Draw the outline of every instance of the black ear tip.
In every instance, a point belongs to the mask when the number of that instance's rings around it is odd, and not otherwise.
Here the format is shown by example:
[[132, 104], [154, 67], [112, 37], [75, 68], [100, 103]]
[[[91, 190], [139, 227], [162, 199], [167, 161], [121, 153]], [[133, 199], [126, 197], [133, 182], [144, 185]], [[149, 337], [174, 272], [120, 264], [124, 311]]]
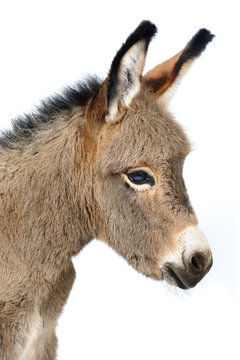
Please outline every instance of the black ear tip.
[[207, 44], [208, 43], [216, 36], [213, 34], [208, 30], [204, 28], [201, 28], [197, 33], [195, 36], [195, 37], [200, 39]]
[[208, 43], [211, 42], [215, 35], [214, 35], [208, 30], [204, 28], [202, 28], [195, 34], [188, 44], [187, 47], [186, 51], [189, 52], [189, 56], [191, 54], [192, 57], [197, 56], [199, 56], [205, 49]]
[[127, 43], [134, 43], [138, 41], [138, 40], [145, 39], [146, 43], [146, 47], [148, 47], [148, 45], [157, 32], [157, 27], [152, 23], [148, 20], [143, 20], [134, 31], [128, 38], [126, 42]]
[[152, 37], [153, 36], [157, 33], [157, 29], [156, 25], [151, 22], [148, 20], [143, 20], [139, 25], [137, 29], [135, 30], [142, 30], [143, 33], [147, 33], [145, 34], [148, 35]]

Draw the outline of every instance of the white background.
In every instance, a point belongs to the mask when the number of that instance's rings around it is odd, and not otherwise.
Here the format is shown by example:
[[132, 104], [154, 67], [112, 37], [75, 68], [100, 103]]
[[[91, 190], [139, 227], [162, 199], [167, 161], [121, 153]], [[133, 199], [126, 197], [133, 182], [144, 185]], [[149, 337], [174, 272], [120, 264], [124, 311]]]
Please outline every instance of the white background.
[[30, 110], [41, 99], [82, 77], [87, 73], [96, 73], [104, 77], [117, 50], [142, 19], [149, 19], [159, 27], [158, 37], [150, 44], [145, 70], [149, 69], [182, 49], [199, 28], [206, 27], [217, 36], [190, 71], [183, 81], [171, 105], [171, 109], [190, 137], [195, 149], [189, 156], [185, 165], [185, 179], [191, 200], [199, 219], [200, 225], [208, 238], [214, 257], [214, 265], [211, 271], [197, 287], [187, 292], [168, 287], [162, 283], [145, 278], [130, 267], [126, 262], [100, 241], [94, 240], [74, 260], [77, 273], [77, 279], [57, 329], [59, 343], [58, 360], [133, 359], [185, 359], [225, 359], [236, 360], [240, 358], [239, 341], [240, 306], [239, 265], [239, 151], [239, 40], [240, 34], [238, 2], [229, 0], [173, 1], [129, 1], [80, 1], [26, 1], [8, 0], [0, 4], [0, 114], [1, 128], [10, 127], [10, 118]]

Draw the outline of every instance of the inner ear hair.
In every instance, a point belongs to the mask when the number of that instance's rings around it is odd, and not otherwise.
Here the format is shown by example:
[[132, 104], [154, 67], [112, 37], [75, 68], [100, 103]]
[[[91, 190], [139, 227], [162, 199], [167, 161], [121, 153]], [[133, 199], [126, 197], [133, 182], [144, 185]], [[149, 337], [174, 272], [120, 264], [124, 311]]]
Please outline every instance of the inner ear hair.
[[148, 21], [143, 21], [129, 37], [117, 53], [112, 63], [110, 71], [107, 80], [108, 84], [107, 89], [107, 112], [105, 118], [106, 121], [115, 121], [119, 110], [119, 103], [128, 108], [133, 98], [137, 94], [140, 89], [140, 78], [144, 67], [146, 55], [149, 43], [157, 30], [155, 25]]

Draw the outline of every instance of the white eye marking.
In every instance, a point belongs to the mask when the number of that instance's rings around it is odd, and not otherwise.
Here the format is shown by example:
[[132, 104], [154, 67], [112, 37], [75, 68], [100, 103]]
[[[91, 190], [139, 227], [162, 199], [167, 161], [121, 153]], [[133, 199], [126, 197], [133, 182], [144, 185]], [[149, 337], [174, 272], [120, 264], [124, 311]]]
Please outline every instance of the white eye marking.
[[127, 183], [129, 185], [134, 189], [138, 191], [146, 190], [154, 187], [155, 183], [155, 179], [154, 176], [151, 171], [147, 168], [136, 168], [129, 170], [126, 174], [122, 174], [123, 178]]
[[134, 189], [138, 191], [141, 191], [146, 190], [151, 188], [151, 185], [147, 184], [145, 184], [137, 185], [130, 181], [126, 174], [123, 174], [123, 177], [127, 184], [133, 188]]

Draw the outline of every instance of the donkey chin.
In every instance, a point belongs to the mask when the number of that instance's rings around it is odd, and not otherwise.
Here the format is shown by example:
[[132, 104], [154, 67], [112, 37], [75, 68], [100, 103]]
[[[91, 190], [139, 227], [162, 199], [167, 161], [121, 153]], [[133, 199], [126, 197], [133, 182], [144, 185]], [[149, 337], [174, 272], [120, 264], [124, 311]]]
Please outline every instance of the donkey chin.
[[177, 286], [182, 289], [188, 289], [194, 287], [209, 271], [213, 264], [212, 255], [207, 241], [199, 226], [189, 226], [182, 232], [176, 236], [177, 247], [175, 252], [167, 255], [161, 263], [162, 276], [165, 281], [171, 285]]

